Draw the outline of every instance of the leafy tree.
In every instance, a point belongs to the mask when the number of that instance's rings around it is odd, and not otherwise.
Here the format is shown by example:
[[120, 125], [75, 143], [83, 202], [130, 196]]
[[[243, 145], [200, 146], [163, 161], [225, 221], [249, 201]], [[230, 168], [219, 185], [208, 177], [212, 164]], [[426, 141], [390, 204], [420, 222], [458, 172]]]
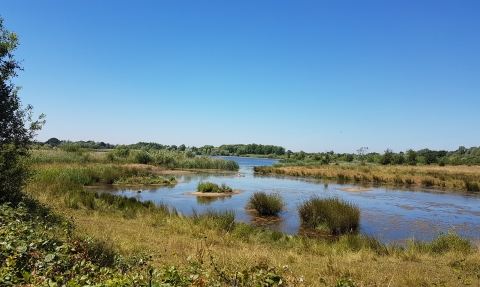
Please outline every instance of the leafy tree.
[[40, 129], [45, 122], [43, 113], [36, 121], [32, 121], [33, 106], [27, 105], [24, 109], [17, 92], [21, 89], [10, 80], [17, 76], [17, 71], [23, 70], [18, 61], [14, 59], [13, 51], [15, 51], [18, 45], [18, 38], [16, 34], [5, 29], [3, 25], [3, 19], [0, 17], [0, 202], [8, 202], [17, 203], [22, 197], [21, 190], [29, 176], [29, 171], [27, 158], [30, 154], [30, 147], [36, 135], [36, 131]]
[[417, 164], [417, 152], [416, 152], [412, 149], [408, 149], [406, 155], [406, 161], [408, 165], [412, 165], [413, 166]]
[[384, 155], [382, 156], [381, 163], [382, 165], [386, 165], [394, 163], [394, 154], [392, 150], [388, 148], [384, 151]]
[[59, 139], [55, 138], [51, 138], [44, 143], [47, 144], [48, 144], [54, 147], [55, 147], [61, 144], [61, 141]]

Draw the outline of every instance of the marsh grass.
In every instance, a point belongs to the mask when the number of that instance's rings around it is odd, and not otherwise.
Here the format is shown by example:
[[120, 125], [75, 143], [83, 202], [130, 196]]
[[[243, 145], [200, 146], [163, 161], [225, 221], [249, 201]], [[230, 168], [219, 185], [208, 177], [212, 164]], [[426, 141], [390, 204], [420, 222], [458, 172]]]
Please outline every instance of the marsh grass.
[[197, 186], [197, 190], [198, 192], [207, 193], [221, 193], [232, 192], [233, 190], [224, 183], [222, 183], [220, 187], [216, 184], [211, 182], [199, 182]]
[[228, 160], [215, 158], [203, 157], [197, 157], [193, 158], [183, 158], [174, 163], [175, 168], [188, 169], [217, 169], [222, 170], [235, 171], [239, 169], [238, 163], [232, 160]]
[[[114, 264], [112, 269], [103, 269], [90, 265], [88, 257], [75, 256], [88, 253], [71, 254], [80, 269], [65, 269], [55, 274], [65, 265], [59, 265], [45, 273], [39, 269], [31, 273], [30, 281], [26, 281], [20, 271], [18, 285], [45, 285], [48, 279], [58, 276], [58, 280], [71, 279], [70, 285], [82, 286], [87, 284], [83, 276], [87, 274], [92, 285], [108, 286], [107, 281], [113, 286], [154, 286], [159, 282], [176, 286], [233, 286], [239, 276], [246, 277], [243, 286], [278, 286], [271, 280], [281, 278], [286, 286], [346, 286], [340, 284], [355, 284], [359, 286], [457, 286], [480, 284], [480, 253], [470, 242], [456, 235], [440, 234], [437, 239], [427, 242], [412, 241], [407, 246], [388, 246], [373, 238], [355, 234], [342, 235], [333, 239], [313, 239], [298, 235], [289, 235], [252, 226], [244, 222], [236, 222], [232, 211], [211, 211], [190, 216], [183, 215], [165, 204], [143, 203], [133, 198], [127, 198], [106, 193], [76, 193], [84, 189], [82, 185], [87, 180], [81, 172], [70, 170], [60, 176], [59, 168], [85, 168], [89, 166], [63, 165], [42, 165], [25, 189], [26, 193], [54, 209], [57, 215], [47, 216], [43, 207], [32, 208], [32, 216], [36, 221], [25, 228], [16, 226], [11, 232], [24, 231], [30, 236], [29, 230], [43, 229], [37, 235], [53, 234], [56, 241], [49, 241], [44, 244], [51, 249], [16, 256], [21, 249], [19, 244], [28, 241], [24, 237], [2, 237], [0, 248], [13, 246], [8, 252], [2, 249], [1, 256], [10, 256], [17, 266], [22, 262], [34, 262], [31, 255], [40, 260], [50, 253], [63, 257], [73, 249], [82, 251], [85, 245], [83, 239], [92, 238], [91, 256], [110, 264], [114, 253]], [[28, 221], [17, 213], [20, 209], [10, 209], [12, 216], [0, 222], [10, 224], [22, 224]], [[63, 198], [67, 193], [76, 198], [77, 208], [70, 207]], [[63, 235], [83, 245], [69, 245], [60, 240]], [[29, 237], [28, 242], [43, 242], [52, 237]], [[57, 218], [69, 218], [73, 222], [66, 227], [62, 225], [63, 220]], [[0, 236], [13, 233], [5, 233], [5, 224], [0, 226]], [[12, 270], [4, 264], [0, 266], [2, 272]], [[112, 178], [109, 172], [104, 172], [102, 176]], [[66, 253], [54, 251], [61, 246]], [[59, 223], [51, 231], [52, 222]], [[99, 177], [96, 182], [109, 181]], [[54, 170], [43, 173], [41, 169]], [[6, 257], [2, 257], [1, 262], [6, 262]], [[464, 185], [463, 180], [456, 184]], [[101, 167], [89, 167], [94, 170]], [[86, 263], [81, 265], [83, 258]]]
[[232, 210], [227, 210], [219, 211], [212, 209], [208, 209], [208, 210], [200, 214], [195, 210], [192, 211], [192, 216], [193, 224], [198, 225], [206, 229], [215, 229], [228, 232], [233, 230], [235, 227], [235, 212]]
[[115, 150], [111, 150], [107, 152], [100, 151], [90, 151], [81, 149], [72, 153], [61, 149], [38, 149], [33, 151], [30, 160], [33, 164], [52, 164], [56, 163], [71, 164], [88, 164], [97, 163], [105, 164], [109, 163], [122, 164], [136, 163], [141, 164], [151, 164], [168, 169], [213, 169], [235, 171], [239, 169], [238, 163], [232, 160], [228, 160], [203, 156], [190, 158], [183, 153], [165, 150], [151, 150], [153, 151], [137, 150], [129, 151], [128, 153], [121, 149]]
[[409, 243], [408, 248], [423, 253], [444, 254], [448, 252], [455, 252], [459, 254], [467, 254], [472, 252], [476, 249], [468, 239], [462, 238], [456, 233], [452, 232], [448, 232], [446, 233], [440, 232], [438, 236], [433, 240], [428, 242], [422, 241], [411, 240]]
[[460, 190], [476, 192], [480, 191], [480, 166], [408, 166], [352, 165], [327, 165], [305, 166], [263, 166], [254, 168], [255, 172], [261, 174], [273, 174], [306, 177], [344, 182], [354, 182], [378, 184], [385, 185], [427, 187], [454, 190]]
[[285, 203], [281, 195], [277, 192], [272, 193], [260, 192], [254, 192], [247, 203], [247, 208], [251, 209], [255, 209], [260, 215], [273, 215], [277, 216], [283, 209], [285, 205]]
[[327, 198], [323, 199], [318, 197], [314, 197], [306, 201], [298, 207], [298, 211], [301, 222], [304, 225], [311, 228], [325, 227], [329, 229], [332, 234], [336, 235], [348, 233], [353, 233], [357, 231], [360, 223], [360, 211], [358, 206], [346, 201], [341, 200], [338, 198]]

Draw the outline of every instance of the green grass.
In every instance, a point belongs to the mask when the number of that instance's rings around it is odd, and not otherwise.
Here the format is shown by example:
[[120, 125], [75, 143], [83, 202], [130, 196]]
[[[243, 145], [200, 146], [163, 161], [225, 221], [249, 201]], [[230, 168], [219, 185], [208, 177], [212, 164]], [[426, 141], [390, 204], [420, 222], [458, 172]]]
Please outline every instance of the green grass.
[[128, 164], [129, 163], [150, 164], [168, 169], [213, 169], [235, 171], [239, 169], [239, 165], [235, 161], [203, 156], [190, 158], [185, 153], [165, 150], [154, 150], [150, 151], [138, 150], [134, 150], [126, 152], [122, 149], [117, 149], [106, 152], [92, 151], [81, 149], [69, 152], [61, 149], [40, 149], [32, 151], [32, 155], [30, 161], [34, 164], [71, 163], [71, 164], [102, 163]]
[[323, 198], [314, 197], [299, 206], [298, 211], [301, 222], [304, 225], [311, 228], [325, 227], [329, 229], [332, 234], [336, 235], [348, 233], [353, 233], [357, 231], [360, 223], [360, 211], [358, 206], [335, 197], [336, 198]]
[[197, 190], [198, 192], [207, 193], [221, 193], [230, 192], [234, 191], [229, 187], [224, 184], [223, 182], [221, 186], [218, 186], [217, 184], [209, 182], [199, 182], [197, 186]]
[[268, 194], [264, 192], [254, 192], [250, 198], [247, 204], [247, 208], [254, 209], [261, 215], [276, 215], [284, 209], [285, 203], [282, 197], [278, 192], [274, 193], [270, 193]]

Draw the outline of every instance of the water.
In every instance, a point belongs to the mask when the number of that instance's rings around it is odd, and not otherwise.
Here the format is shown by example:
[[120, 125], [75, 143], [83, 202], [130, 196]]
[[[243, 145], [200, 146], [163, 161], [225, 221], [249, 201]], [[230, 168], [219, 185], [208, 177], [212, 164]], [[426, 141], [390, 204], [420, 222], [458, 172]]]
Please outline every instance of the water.
[[[452, 230], [465, 237], [478, 239], [480, 235], [480, 197], [473, 195], [448, 194], [435, 192], [404, 190], [394, 190], [381, 187], [368, 187], [372, 190], [365, 192], [345, 192], [339, 188], [354, 188], [359, 186], [327, 183], [321, 180], [276, 176], [269, 176], [253, 175], [253, 166], [271, 165], [278, 160], [272, 159], [225, 157], [237, 161], [241, 169], [237, 172], [211, 173], [207, 172], [175, 176], [180, 183], [173, 187], [141, 187], [142, 193], [137, 193], [138, 188], [127, 187], [110, 189], [113, 193], [171, 205], [183, 214], [191, 214], [193, 208], [200, 212], [209, 209], [224, 210], [228, 209], [236, 211], [236, 220], [279, 230], [291, 234], [301, 233], [297, 211], [297, 206], [312, 196], [326, 197], [337, 196], [358, 205], [361, 211], [361, 232], [375, 236], [386, 242], [394, 242], [413, 237], [422, 240], [428, 240], [437, 236], [441, 232]], [[285, 211], [280, 213], [280, 218], [275, 219], [258, 217], [244, 208], [246, 203], [254, 191], [279, 192], [287, 203]], [[199, 197], [187, 194], [195, 191], [199, 181], [208, 181], [220, 184], [225, 183], [234, 189], [241, 189], [244, 193], [223, 197]]]

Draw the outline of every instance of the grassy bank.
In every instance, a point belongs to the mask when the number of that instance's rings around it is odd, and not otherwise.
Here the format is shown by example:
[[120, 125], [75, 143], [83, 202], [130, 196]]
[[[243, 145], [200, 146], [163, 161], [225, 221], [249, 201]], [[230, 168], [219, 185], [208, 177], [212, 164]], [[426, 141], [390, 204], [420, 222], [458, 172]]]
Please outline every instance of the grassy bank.
[[152, 165], [166, 169], [217, 169], [222, 170], [235, 171], [239, 169], [239, 165], [234, 161], [208, 157], [195, 157], [195, 155], [184, 152], [180, 152], [164, 150], [154, 150], [150, 151], [140, 150], [132, 150], [124, 148], [117, 148], [119, 149], [105, 151], [81, 149], [70, 151], [59, 149], [41, 149], [33, 150], [30, 160], [34, 165], [43, 164], [57, 164], [61, 163], [68, 164], [147, 164]]
[[259, 174], [268, 174], [298, 176], [330, 180], [346, 183], [361, 183], [376, 184], [405, 187], [432, 188], [451, 190], [461, 190], [471, 192], [480, 192], [480, 166], [396, 166], [364, 165], [317, 165], [315, 166], [295, 166], [255, 167], [255, 172]]
[[[71, 228], [67, 229], [69, 234], [55, 240], [70, 242], [68, 238], [81, 238], [81, 242], [87, 239], [106, 248], [104, 252], [135, 263], [105, 266], [109, 268], [104, 280], [131, 280], [136, 277], [148, 286], [149, 278], [158, 282], [170, 281], [172, 286], [277, 286], [280, 279], [287, 286], [356, 286], [389, 286], [461, 286], [466, 283], [479, 284], [480, 266], [480, 255], [477, 249], [466, 240], [454, 234], [441, 234], [437, 239], [430, 242], [409, 241], [405, 247], [386, 246], [375, 239], [358, 235], [347, 235], [329, 239], [314, 239], [256, 228], [244, 223], [236, 223], [233, 212], [211, 210], [204, 214], [194, 212], [194, 216], [182, 216], [172, 207], [146, 202], [142, 203], [133, 198], [97, 195], [94, 191], [85, 193], [81, 176], [51, 176], [50, 165], [42, 165], [27, 187], [26, 192], [50, 207], [56, 215], [67, 219]], [[77, 166], [67, 173], [72, 174], [87, 167]], [[152, 269], [148, 269], [146, 265], [136, 264], [142, 260], [147, 260]], [[98, 177], [99, 181], [107, 180], [108, 172]], [[133, 266], [122, 274], [120, 266]], [[42, 229], [44, 225], [38, 222], [32, 225]], [[100, 282], [102, 278], [99, 274], [92, 282]], [[92, 260], [92, 264], [106, 264]], [[82, 279], [73, 273], [72, 278]], [[142, 254], [147, 254], [145, 258], [138, 258]], [[44, 217], [34, 217], [42, 221]]]

